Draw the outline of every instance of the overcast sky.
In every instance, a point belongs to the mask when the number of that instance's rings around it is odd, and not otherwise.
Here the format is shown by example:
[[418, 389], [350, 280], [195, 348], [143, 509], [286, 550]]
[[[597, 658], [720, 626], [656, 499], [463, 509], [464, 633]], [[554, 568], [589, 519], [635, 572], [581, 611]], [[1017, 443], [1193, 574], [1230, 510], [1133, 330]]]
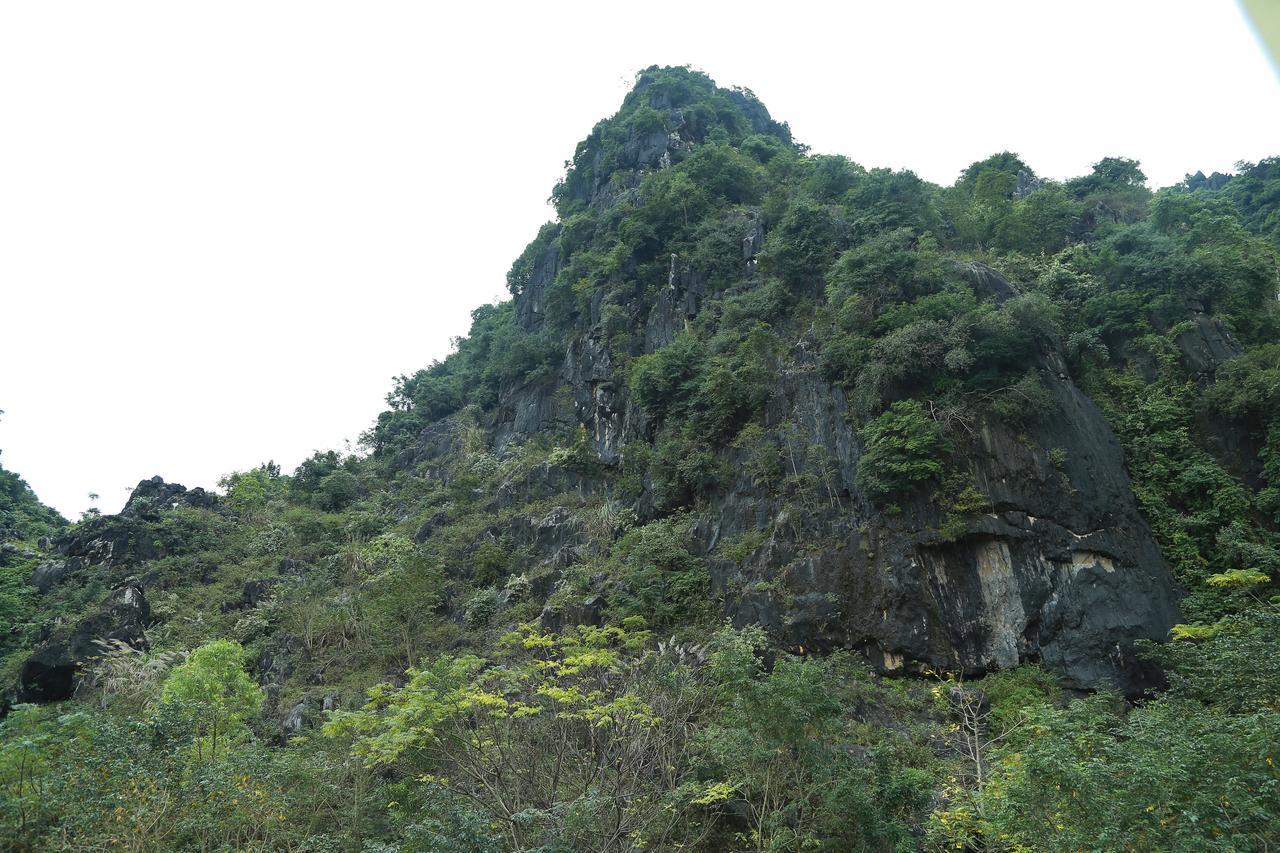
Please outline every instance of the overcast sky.
[[504, 272], [551, 212], [545, 201], [578, 140], [618, 106], [637, 70], [651, 64], [693, 64], [723, 84], [749, 87], [816, 152], [844, 154], [865, 165], [910, 168], [935, 183], [950, 183], [968, 163], [1004, 148], [1018, 152], [1043, 176], [1070, 177], [1107, 154], [1138, 158], [1156, 186], [1280, 152], [1280, 84], [1233, 2], [887, 3], [488, 4], [273, 2], [12, 2], [0, 4], [0, 459], [27, 479], [43, 499], [74, 518], [97, 491], [103, 511], [116, 511], [138, 479], [157, 473], [189, 485], [214, 486], [219, 475], [273, 458], [289, 470], [314, 449], [340, 448], [372, 424], [393, 378], [448, 354], [450, 338], [467, 331], [470, 310], [504, 294]]

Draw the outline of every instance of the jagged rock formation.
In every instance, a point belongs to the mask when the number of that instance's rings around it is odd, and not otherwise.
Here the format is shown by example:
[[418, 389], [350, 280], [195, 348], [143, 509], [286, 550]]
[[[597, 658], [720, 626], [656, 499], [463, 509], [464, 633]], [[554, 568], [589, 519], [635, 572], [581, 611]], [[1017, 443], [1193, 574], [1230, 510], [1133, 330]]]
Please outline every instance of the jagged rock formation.
[[[859, 484], [866, 423], [897, 400], [919, 397], [924, 384], [890, 376], [877, 386], [874, 406], [859, 398], [852, 381], [834, 379], [824, 359], [834, 340], [813, 319], [776, 332], [770, 325], [800, 300], [821, 303], [828, 270], [840, 253], [912, 221], [897, 200], [870, 199], [877, 217], [870, 224], [853, 221], [851, 208], [814, 213], [830, 246], [807, 246], [790, 273], [780, 272], [776, 235], [784, 228], [787, 198], [767, 200], [730, 186], [704, 206], [701, 229], [669, 250], [664, 221], [642, 222], [627, 253], [611, 242], [626, 215], [644, 207], [659, 190], [672, 192], [668, 220], [691, 227], [683, 196], [701, 188], [691, 182], [653, 189], [651, 179], [707, 156], [706, 181], [719, 182], [748, 148], [759, 153], [751, 168], [763, 171], [777, 151], [798, 151], [789, 134], [750, 93], [715, 89], [706, 103], [692, 105], [682, 87], [711, 83], [642, 75], [623, 110], [584, 141], [555, 197], [562, 221], [545, 227], [510, 274], [513, 304], [476, 312], [490, 333], [515, 337], [538, 368], [505, 372], [474, 365], [462, 382], [499, 375], [482, 394], [447, 384], [406, 390], [375, 428], [375, 455], [388, 471], [444, 481], [465, 444], [479, 442], [497, 461], [509, 458], [529, 441], [575, 442], [574, 458], [550, 459], [482, 496], [484, 512], [507, 513], [465, 549], [509, 548], [531, 558], [527, 589], [493, 588], [488, 606], [505, 608], [522, 595], [540, 603], [543, 624], [600, 623], [623, 588], [603, 571], [570, 591], [567, 570], [606, 555], [617, 531], [590, 530], [567, 508], [527, 510], [522, 505], [568, 495], [623, 504], [639, 525], [682, 511], [697, 517], [685, 546], [709, 567], [711, 590], [737, 625], [758, 624], [792, 652], [858, 649], [886, 673], [942, 668], [972, 675], [1039, 660], [1076, 688], [1114, 687], [1133, 695], [1159, 682], [1159, 674], [1135, 660], [1134, 641], [1165, 638], [1178, 617], [1178, 590], [1133, 495], [1121, 447], [1102, 413], [1073, 380], [1064, 343], [1039, 331], [1016, 365], [1000, 364], [991, 372], [1025, 371], [1037, 393], [1036, 413], [1003, 417], [982, 406], [930, 413], [950, 434], [946, 466], [975, 486], [981, 505], [950, 506], [942, 482], [888, 499]], [[775, 363], [739, 392], [760, 398], [748, 418], [727, 418], [726, 434], [706, 442], [716, 471], [675, 501], [663, 493], [658, 468], [628, 469], [629, 462], [661, 444], [670, 417], [639, 402], [631, 383], [636, 362], [717, 326], [730, 299], [750, 293], [773, 305], [756, 323], [775, 334]], [[218, 511], [216, 497], [155, 478], [141, 482], [121, 515], [85, 523], [58, 543], [63, 559], [39, 565], [30, 582], [45, 592], [91, 565], [146, 578], [142, 566], [160, 556], [150, 526], [166, 511], [183, 507]], [[942, 291], [994, 310], [1027, 296], [1015, 281], [980, 263], [946, 260], [923, 291], [884, 297], [901, 305]], [[1197, 304], [1187, 303], [1190, 320], [1175, 342], [1185, 371], [1204, 380], [1241, 349], [1224, 325]], [[252, 575], [220, 602], [223, 614], [254, 611], [285, 576], [301, 575], [311, 565], [289, 554], [279, 563], [281, 579]], [[780, 454], [788, 487], [757, 475], [750, 448], [732, 439], [749, 419]], [[278, 634], [265, 642], [257, 673], [269, 692], [288, 679], [298, 640]], [[1099, 346], [1154, 376], [1155, 363], [1118, 331]], [[455, 521], [447, 506], [413, 518], [419, 547]], [[84, 656], [67, 642], [38, 651], [42, 667], [75, 668]], [[1020, 166], [1011, 177], [1008, 199], [1032, 197], [1044, 183]], [[470, 619], [465, 601], [445, 600], [440, 610], [462, 624]], [[302, 725], [309, 711], [289, 697], [286, 731]], [[944, 225], [936, 218], [917, 223], [911, 241]], [[496, 347], [487, 340], [467, 358], [494, 359]], [[585, 253], [599, 262], [590, 276], [577, 267]], [[385, 426], [396, 438], [379, 446], [376, 433]], [[977, 383], [962, 393], [987, 394]]]
[[[1174, 582], [1135, 503], [1119, 445], [1099, 410], [1071, 381], [1058, 351], [1044, 350], [1036, 368], [1052, 397], [1053, 411], [1020, 436], [994, 419], [966, 425], [971, 441], [959, 452], [988, 496], [989, 507], [952, 538], [939, 534], [940, 512], [924, 498], [889, 515], [860, 494], [855, 477], [861, 442], [844, 416], [849, 406], [843, 392], [821, 379], [811, 358], [801, 351], [770, 393], [765, 426], [795, 422], [809, 451], [800, 468], [829, 482], [822, 501], [797, 515], [780, 495], [753, 485], [741, 458], [730, 460], [738, 474], [729, 487], [712, 493], [691, 544], [711, 560], [714, 584], [735, 624], [762, 624], [793, 650], [861, 649], [886, 672], [902, 672], [934, 667], [958, 669], [972, 675], [1030, 660], [1041, 661], [1078, 689], [1112, 685], [1132, 695], [1159, 681], [1159, 674], [1133, 659], [1134, 639], [1163, 639], [1178, 616]], [[554, 383], [510, 389], [489, 424], [490, 440], [498, 449], [571, 422], [584, 426], [602, 463], [616, 462], [631, 442], [645, 442], [648, 421], [628, 394], [593, 326], [587, 326], [569, 347], [560, 376], [573, 395], [571, 411]], [[670, 281], [646, 319], [643, 337], [647, 351], [669, 343], [682, 317], [696, 315], [700, 283], [673, 258]], [[551, 565], [564, 562], [581, 535], [561, 520], [543, 518], [514, 531], [516, 544], [531, 548]], [[977, 291], [1001, 301], [1017, 294], [1015, 286], [989, 268], [976, 265], [964, 271]], [[718, 544], [763, 529], [770, 535], [741, 563], [715, 558]], [[596, 621], [610, 591], [602, 589], [566, 614], [543, 614], [553, 624]], [[426, 462], [449, 449], [434, 438], [448, 430], [437, 426], [425, 435], [415, 461]], [[535, 287], [517, 299], [519, 316], [534, 316]], [[587, 478], [582, 488], [607, 489]], [[652, 505], [642, 500], [639, 509], [652, 515]], [[745, 242], [755, 243], [748, 220]]]
[[190, 490], [157, 476], [140, 482], [120, 514], [92, 518], [54, 541], [60, 558], [43, 561], [27, 581], [42, 593], [91, 573], [98, 573], [114, 587], [93, 613], [77, 621], [54, 623], [45, 628], [33, 653], [23, 662], [13, 697], [20, 702], [52, 701], [71, 697], [77, 688], [77, 678], [85, 664], [102, 653], [100, 642], [116, 640], [142, 650], [147, 646], [145, 630], [152, 624], [151, 609], [145, 594], [147, 563], [161, 555], [152, 524], [160, 520], [162, 511], [180, 507], [217, 508], [216, 496], [200, 488]]
[[[1048, 413], [1017, 429], [985, 415], [956, 425], [963, 438], [953, 458], [970, 472], [986, 497], [986, 511], [965, 519], [961, 529], [941, 534], [946, 514], [924, 496], [886, 510], [859, 491], [856, 474], [862, 447], [845, 392], [822, 378], [812, 341], [800, 339], [768, 392], [763, 418], [766, 430], [795, 429], [804, 452], [791, 459], [792, 473], [822, 482], [821, 496], [801, 506], [748, 477], [744, 450], [726, 449], [722, 455], [734, 476], [705, 494], [691, 547], [710, 560], [714, 587], [736, 624], [761, 623], [792, 650], [862, 649], [886, 672], [942, 667], [974, 674], [1040, 660], [1078, 689], [1113, 685], [1132, 695], [1159, 681], [1159, 675], [1134, 660], [1134, 640], [1163, 639], [1178, 617], [1176, 585], [1135, 502], [1118, 442], [1097, 407], [1074, 385], [1057, 341], [1044, 341], [1032, 365], [1049, 399]], [[605, 466], [619, 466], [630, 447], [654, 441], [655, 422], [634, 400], [606, 327], [599, 290], [576, 316], [556, 377], [504, 384], [485, 422], [488, 442], [499, 454], [535, 436], [584, 429], [596, 459]], [[656, 91], [646, 105], [667, 117], [668, 133], [630, 130], [607, 169], [599, 150], [580, 149], [577, 167], [563, 185], [563, 199], [600, 216], [628, 199], [645, 174], [681, 160], [695, 144], [682, 111]], [[631, 358], [662, 349], [694, 321], [706, 301], [722, 295], [689, 259], [672, 254], [665, 283], [651, 300], [630, 304]], [[548, 298], [567, 260], [554, 240], [538, 250], [515, 297], [514, 312], [521, 330], [537, 334], [547, 324]], [[1205, 369], [1234, 353], [1229, 336], [1217, 321], [1200, 314], [1178, 342], [1192, 370]], [[757, 261], [765, 236], [759, 209], [735, 210], [728, 221], [742, 245], [739, 279], [758, 282]], [[954, 266], [980, 300], [1001, 304], [1020, 291], [988, 266]], [[428, 427], [398, 466], [431, 465], [453, 450], [447, 419]], [[575, 543], [573, 532], [562, 529], [546, 543], [516, 537], [553, 567]], [[601, 587], [571, 614], [543, 614], [546, 620], [596, 619], [611, 590]], [[718, 545], [757, 532], [766, 534], [743, 560], [720, 558]], [[578, 493], [608, 493], [609, 477], [572, 474]], [[650, 478], [635, 508], [641, 522], [657, 516]], [[749, 117], [757, 133], [778, 127], [760, 107]], [[563, 490], [565, 472], [547, 470], [544, 476], [562, 479], [544, 492]], [[1032, 182], [1022, 174], [1017, 192], [1032, 192]], [[643, 98], [643, 78], [633, 97]]]
[[151, 620], [151, 611], [141, 586], [131, 581], [113, 590], [94, 613], [72, 624], [55, 626], [21, 667], [16, 695], [17, 702], [44, 702], [69, 698], [75, 693], [77, 676], [86, 662], [103, 654], [99, 642], [119, 641], [139, 649], [146, 648], [145, 631]]

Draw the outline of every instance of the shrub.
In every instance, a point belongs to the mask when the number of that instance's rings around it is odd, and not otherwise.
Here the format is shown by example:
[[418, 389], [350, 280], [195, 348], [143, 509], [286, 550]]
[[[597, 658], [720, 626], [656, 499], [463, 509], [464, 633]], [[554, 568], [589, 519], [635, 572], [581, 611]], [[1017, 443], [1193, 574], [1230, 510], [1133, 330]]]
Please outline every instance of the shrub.
[[774, 230], [769, 234], [759, 258], [762, 269], [768, 274], [777, 276], [793, 289], [806, 288], [821, 281], [827, 269], [835, 259], [844, 240], [842, 224], [830, 207], [803, 198], [792, 204]]
[[656, 627], [667, 627], [681, 624], [703, 613], [708, 603], [709, 577], [704, 561], [690, 552], [686, 544], [691, 524], [686, 518], [676, 517], [651, 523], [627, 532], [616, 544], [610, 558], [611, 573], [618, 585], [610, 600], [611, 612], [619, 617], [642, 616]]
[[926, 482], [939, 480], [944, 472], [943, 458], [948, 451], [948, 446], [940, 426], [929, 417], [920, 402], [910, 400], [898, 402], [867, 425], [861, 433], [865, 449], [858, 463], [857, 480], [859, 487], [874, 500], [909, 491]]
[[630, 371], [630, 387], [632, 395], [651, 417], [660, 418], [683, 409], [696, 389], [696, 383], [706, 356], [702, 346], [692, 335], [680, 335], [669, 345], [636, 360]]

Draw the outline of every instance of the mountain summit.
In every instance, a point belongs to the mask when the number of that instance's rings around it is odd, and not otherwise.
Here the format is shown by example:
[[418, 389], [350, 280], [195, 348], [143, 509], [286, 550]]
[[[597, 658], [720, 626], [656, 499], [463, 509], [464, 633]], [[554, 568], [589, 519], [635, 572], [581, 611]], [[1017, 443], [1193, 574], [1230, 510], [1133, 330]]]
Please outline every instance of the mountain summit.
[[[405, 470], [437, 463], [457, 449], [445, 437], [472, 422], [499, 459], [539, 437], [577, 450], [573, 489], [624, 504], [639, 523], [693, 515], [682, 546], [706, 564], [706, 588], [736, 624], [759, 624], [790, 649], [859, 649], [885, 669], [959, 668], [970, 675], [1040, 659], [1079, 688], [1112, 684], [1136, 693], [1151, 680], [1128, 651], [1136, 638], [1162, 639], [1177, 619], [1172, 577], [1134, 500], [1117, 440], [1102, 414], [1072, 380], [1051, 303], [980, 262], [949, 256], [938, 246], [946, 221], [933, 189], [910, 173], [870, 172], [842, 158], [808, 157], [750, 92], [723, 89], [683, 68], [643, 72], [620, 110], [582, 142], [554, 196], [561, 220], [544, 228], [510, 271], [511, 304], [477, 314], [477, 328], [451, 359], [400, 383], [372, 436], [376, 455]], [[585, 583], [559, 565], [543, 582], [607, 604], [615, 599], [614, 578]], [[971, 181], [1016, 178], [1025, 191], [1031, 171], [1010, 156]], [[589, 543], [556, 536], [555, 549]], [[1013, 204], [1018, 184], [1000, 190]]]

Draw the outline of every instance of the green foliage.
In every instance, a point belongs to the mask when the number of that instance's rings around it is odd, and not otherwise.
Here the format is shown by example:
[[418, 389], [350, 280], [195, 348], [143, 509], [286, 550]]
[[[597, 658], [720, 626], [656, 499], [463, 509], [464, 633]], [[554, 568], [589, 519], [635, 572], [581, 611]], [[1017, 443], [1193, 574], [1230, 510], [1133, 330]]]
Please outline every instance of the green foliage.
[[1013, 203], [1007, 215], [996, 223], [991, 241], [1000, 249], [1051, 254], [1064, 248], [1070, 237], [1069, 231], [1080, 214], [1080, 208], [1058, 184], [1046, 183], [1038, 189]]
[[33, 540], [41, 536], [49, 536], [61, 531], [68, 522], [55, 510], [40, 503], [33, 491], [22, 478], [0, 466], [0, 531], [6, 531], [14, 538]]
[[287, 483], [280, 475], [279, 467], [273, 463], [268, 463], [250, 471], [244, 472], [235, 472], [220, 479], [219, 484], [225, 491], [225, 499], [227, 504], [238, 513], [250, 515], [262, 512], [270, 503], [283, 499], [287, 489]]
[[1275, 607], [1259, 607], [1255, 605], [1241, 613], [1225, 617], [1203, 641], [1179, 641], [1149, 648], [1148, 652], [1168, 670], [1172, 688], [1177, 695], [1214, 707], [1226, 713], [1249, 713], [1275, 707], [1280, 691], [1280, 614]]
[[877, 167], [860, 176], [844, 196], [843, 205], [849, 220], [851, 232], [857, 237], [867, 237], [880, 232], [903, 228], [908, 228], [918, 233], [937, 232], [942, 229], [942, 219], [937, 209], [936, 187], [923, 181], [911, 171], [895, 171]]
[[1266, 343], [1253, 348], [1223, 364], [1216, 374], [1215, 381], [1205, 394], [1205, 402], [1212, 409], [1235, 418], [1254, 424], [1257, 431], [1262, 432], [1269, 423], [1274, 422], [1280, 412], [1280, 343]]
[[269, 750], [246, 743], [223, 754], [221, 760], [189, 763], [191, 733], [184, 717], [161, 708], [147, 718], [124, 719], [91, 709], [73, 710], [26, 707], [17, 708], [0, 725], [0, 843], [12, 851], [110, 849], [153, 850], [271, 850], [360, 843], [361, 832], [370, 828], [367, 782], [317, 746]]
[[1135, 494], [1147, 515], [1166, 558], [1189, 593], [1182, 609], [1192, 620], [1214, 620], [1235, 608], [1233, 590], [1206, 585], [1207, 577], [1236, 569], [1257, 570], [1280, 564], [1272, 536], [1252, 523], [1254, 495], [1192, 440], [1192, 386], [1144, 385], [1137, 376], [1111, 378], [1103, 400], [1124, 447], [1133, 473]]
[[698, 435], [691, 425], [662, 430], [649, 458], [649, 475], [655, 502], [664, 511], [674, 511], [694, 506], [701, 497], [711, 492], [726, 479], [726, 468], [716, 457], [704, 436]]
[[154, 528], [154, 542], [162, 555], [190, 553], [212, 549], [221, 542], [229, 526], [229, 521], [215, 511], [191, 507], [178, 507], [163, 513]]
[[1261, 160], [1255, 164], [1245, 163], [1237, 164], [1240, 173], [1227, 185], [1225, 194], [1237, 207], [1247, 227], [1254, 232], [1271, 238], [1273, 242], [1280, 244], [1280, 158], [1272, 157]]
[[1029, 735], [1000, 750], [993, 777], [981, 791], [975, 804], [936, 812], [931, 834], [940, 848], [980, 841], [990, 850], [1175, 849], [1216, 850], [1263, 849], [1280, 838], [1280, 790], [1276, 783], [1280, 749], [1280, 717], [1276, 710], [1280, 673], [1275, 672], [1277, 614], [1273, 608], [1231, 619], [1223, 631], [1203, 642], [1179, 641], [1152, 650], [1170, 670], [1171, 690], [1161, 698], [1132, 709], [1106, 694], [1077, 700], [1061, 710], [1040, 696], [1048, 685], [1034, 687], [1030, 696], [1019, 696], [1005, 685], [991, 692], [993, 708], [1015, 705], [1031, 716]]
[[967, 518], [990, 509], [991, 502], [967, 477], [954, 473], [947, 477], [938, 493], [938, 504], [945, 516], [939, 531], [945, 540], [954, 540], [960, 538], [968, 529]]
[[611, 573], [618, 584], [618, 592], [610, 600], [611, 611], [619, 618], [642, 617], [659, 629], [683, 625], [696, 620], [708, 610], [709, 577], [704, 561], [688, 551], [690, 520], [673, 517], [629, 530], [614, 546], [609, 562]]
[[705, 350], [693, 335], [680, 335], [669, 345], [636, 360], [632, 365], [630, 377], [630, 390], [635, 399], [652, 417], [661, 418], [670, 413], [683, 411], [695, 390], [705, 356]]
[[1110, 190], [1126, 189], [1145, 186], [1147, 176], [1141, 171], [1139, 162], [1125, 158], [1107, 157], [1093, 165], [1091, 174], [1073, 179], [1067, 183], [1067, 190], [1073, 197], [1084, 198]]
[[829, 206], [800, 197], [790, 206], [767, 238], [760, 256], [761, 269], [768, 275], [776, 276], [794, 290], [811, 289], [820, 282], [827, 268], [835, 259], [842, 247], [844, 226], [836, 212]]
[[[392, 767], [457, 804], [470, 803], [514, 850], [554, 842], [576, 847], [612, 838], [609, 846], [659, 846], [685, 833], [698, 834], [691, 815], [690, 773], [683, 756], [694, 716], [702, 704], [693, 672], [644, 653], [648, 633], [631, 621], [626, 627], [581, 627], [559, 635], [541, 633], [526, 625], [501, 640], [493, 660], [472, 656], [438, 658], [422, 670], [411, 670], [404, 688], [375, 687], [364, 710], [336, 714], [325, 727], [326, 735], [351, 740], [354, 752], [370, 765]], [[483, 850], [488, 844], [478, 826], [468, 832]]]
[[872, 498], [881, 499], [908, 492], [928, 482], [940, 479], [943, 474], [948, 445], [941, 428], [917, 401], [900, 401], [865, 426], [862, 432], [864, 451], [858, 462], [857, 474], [859, 487]]
[[1240, 716], [1226, 716], [1177, 699], [1164, 699], [1122, 717], [1109, 696], [1077, 701], [1064, 711], [1042, 711], [1034, 721], [1040, 734], [1023, 751], [1007, 756], [986, 798], [980, 833], [997, 849], [1183, 849], [1216, 850], [1263, 849], [1275, 840], [1278, 829], [1274, 817], [1279, 810], [1273, 765], [1280, 756], [1280, 744], [1275, 735], [1280, 718], [1273, 710]]
[[[883, 232], [843, 253], [827, 273], [828, 300], [842, 310], [841, 324], [851, 329], [860, 319], [873, 319], [886, 305], [913, 300], [941, 288], [943, 275], [935, 241], [927, 238], [918, 238], [910, 229], [902, 228]], [[846, 317], [844, 312], [857, 311], [856, 315]]]
[[201, 758], [216, 762], [220, 747], [224, 752], [236, 739], [244, 734], [243, 723], [249, 717], [257, 713], [263, 701], [262, 690], [250, 680], [244, 669], [244, 650], [238, 643], [218, 639], [193, 651], [187, 661], [174, 669], [164, 683], [161, 702], [176, 709], [188, 718], [197, 735], [196, 746]]
[[883, 766], [868, 767], [853, 760], [839, 746], [842, 721], [842, 698], [831, 688], [838, 680], [838, 669], [832, 663], [782, 655], [766, 673], [763, 664], [764, 636], [758, 631], [734, 632], [726, 629], [715, 635], [710, 663], [722, 710], [698, 739], [705, 774], [715, 781], [707, 787], [704, 801], [739, 801], [746, 816], [745, 831], [737, 833], [732, 846], [755, 850], [838, 849], [872, 849], [906, 843], [910, 837], [909, 823], [923, 808], [932, 782], [927, 773], [899, 773], [897, 779], [886, 780]]
[[1035, 174], [1017, 155], [1006, 151], [970, 165], [944, 196], [944, 205], [957, 235], [963, 245], [984, 249], [992, 245], [1002, 224], [1014, 210], [1014, 195], [1021, 181], [1035, 181]]

